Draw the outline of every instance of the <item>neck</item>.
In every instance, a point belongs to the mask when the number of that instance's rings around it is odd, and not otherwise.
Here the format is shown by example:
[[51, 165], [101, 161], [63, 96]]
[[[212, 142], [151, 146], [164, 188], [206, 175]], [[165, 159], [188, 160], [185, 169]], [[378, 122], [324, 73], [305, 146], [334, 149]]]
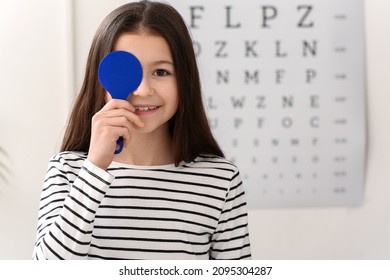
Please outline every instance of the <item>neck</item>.
[[172, 140], [170, 136], [168, 131], [162, 130], [158, 131], [155, 131], [151, 133], [133, 133], [131, 140], [128, 146], [122, 150], [121, 154], [113, 156], [115, 161], [127, 164], [147, 166], [161, 165], [165, 165], [174, 163], [173, 149], [172, 144]]

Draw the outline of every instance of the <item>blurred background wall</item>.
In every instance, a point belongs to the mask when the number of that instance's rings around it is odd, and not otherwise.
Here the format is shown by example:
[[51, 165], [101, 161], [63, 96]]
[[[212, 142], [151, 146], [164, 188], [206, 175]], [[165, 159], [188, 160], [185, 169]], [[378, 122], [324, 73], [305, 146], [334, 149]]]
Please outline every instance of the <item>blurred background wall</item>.
[[[30, 259], [33, 249], [40, 192], [48, 161], [58, 150], [72, 100], [79, 83], [86, 58], [86, 50], [76, 46], [89, 44], [97, 26], [105, 15], [115, 7], [128, 1], [85, 0], [81, 1], [59, 0], [8, 0], [0, 2], [0, 83], [0, 149], [0, 161], [8, 168], [0, 167], [4, 178], [0, 178], [0, 259]], [[307, 208], [249, 209], [251, 237], [254, 259], [390, 259], [390, 133], [388, 128], [390, 96], [390, 38], [387, 34], [390, 26], [390, 2], [379, 0], [365, 0], [366, 34], [368, 141], [367, 169], [364, 204], [359, 208]], [[85, 20], [86, 24], [78, 24], [89, 9], [93, 10], [93, 17]], [[75, 24], [80, 28], [74, 29]]]

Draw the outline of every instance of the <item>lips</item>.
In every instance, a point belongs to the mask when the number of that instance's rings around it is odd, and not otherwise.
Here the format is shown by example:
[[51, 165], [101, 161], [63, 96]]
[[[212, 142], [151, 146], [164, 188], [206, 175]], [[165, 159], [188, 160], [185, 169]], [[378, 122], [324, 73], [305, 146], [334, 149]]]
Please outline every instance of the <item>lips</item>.
[[134, 106], [136, 114], [137, 113], [143, 113], [150, 112], [154, 111], [160, 107], [161, 106], [149, 105], [138, 105]]

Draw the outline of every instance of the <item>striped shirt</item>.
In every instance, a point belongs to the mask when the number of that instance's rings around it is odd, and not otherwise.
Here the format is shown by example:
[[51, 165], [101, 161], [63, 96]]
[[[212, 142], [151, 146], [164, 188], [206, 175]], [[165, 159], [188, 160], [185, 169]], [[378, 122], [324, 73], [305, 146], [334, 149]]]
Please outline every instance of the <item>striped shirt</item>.
[[251, 259], [245, 194], [238, 169], [231, 163], [223, 158], [212, 156], [197, 157], [193, 162], [176, 165], [152, 166], [141, 166], [129, 165], [113, 162], [106, 171], [99, 168], [88, 161], [86, 153], [64, 152], [53, 157], [50, 161], [41, 196], [38, 219], [37, 236], [32, 259], [195, 259]]

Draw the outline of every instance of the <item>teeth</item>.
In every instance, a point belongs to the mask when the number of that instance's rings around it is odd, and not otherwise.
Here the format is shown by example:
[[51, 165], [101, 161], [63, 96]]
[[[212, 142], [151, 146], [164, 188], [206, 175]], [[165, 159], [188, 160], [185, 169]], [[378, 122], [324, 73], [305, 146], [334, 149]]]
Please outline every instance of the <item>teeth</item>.
[[154, 106], [150, 107], [137, 107], [136, 110], [139, 111], [146, 111], [153, 110], [157, 108], [157, 106]]

